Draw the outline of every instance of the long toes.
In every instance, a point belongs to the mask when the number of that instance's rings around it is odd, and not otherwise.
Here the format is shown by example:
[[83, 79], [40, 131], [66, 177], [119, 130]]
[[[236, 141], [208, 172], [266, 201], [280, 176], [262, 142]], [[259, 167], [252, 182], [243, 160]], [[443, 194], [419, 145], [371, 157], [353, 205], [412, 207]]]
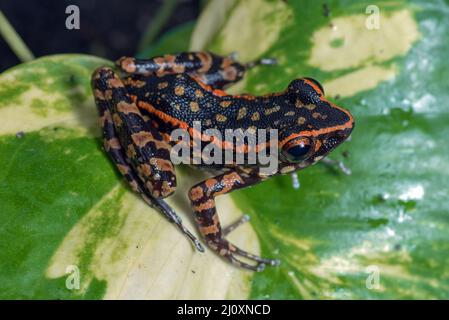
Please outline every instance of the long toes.
[[243, 224], [249, 221], [250, 220], [250, 216], [246, 214], [245, 214], [237, 221], [233, 223], [227, 227], [222, 230], [223, 237], [227, 235]]
[[345, 165], [346, 164], [342, 161], [332, 159], [328, 158], [324, 158], [322, 161], [324, 164], [332, 168], [332, 169], [342, 173], [345, 175], [351, 175], [352, 173], [351, 169]]
[[[263, 270], [267, 265], [272, 266], [276, 266], [280, 264], [280, 261], [276, 259], [267, 259], [247, 252], [233, 245], [223, 238], [208, 242], [208, 244], [213, 250], [217, 252], [222, 256], [227, 259], [233, 264], [240, 267], [259, 272]], [[249, 260], [256, 262], [256, 265], [249, 264], [241, 260], [236, 258], [236, 255], [240, 256]]]
[[236, 266], [250, 270], [257, 272], [260, 272], [264, 270], [265, 268], [265, 264], [263, 263], [259, 263], [255, 265], [251, 265], [244, 262], [234, 257], [234, 255], [230, 254], [227, 256], [226, 256], [231, 263]]
[[271, 259], [260, 257], [260, 256], [249, 253], [238, 248], [237, 247], [235, 253], [241, 256], [254, 261], [268, 265], [273, 266], [277, 266], [280, 264], [280, 260], [276, 259]]
[[277, 59], [275, 58], [270, 57], [268, 58], [264, 58], [260, 59], [260, 64], [263, 65], [277, 65], [278, 63]]
[[206, 252], [203, 246], [197, 238], [193, 234], [188, 228], [183, 225], [182, 220], [176, 213], [164, 200], [160, 199], [156, 199], [149, 195], [143, 195], [142, 197], [146, 203], [153, 207], [154, 206], [159, 209], [159, 210], [170, 222], [175, 224], [178, 228], [185, 236], [191, 240], [196, 249], [200, 252]]
[[278, 63], [277, 59], [273, 58], [261, 58], [261, 59], [249, 62], [246, 65], [246, 67], [251, 69], [252, 68], [261, 65], [277, 65]]
[[342, 172], [346, 175], [352, 175], [352, 173], [351, 169], [344, 164], [344, 162], [339, 162], [339, 167]]

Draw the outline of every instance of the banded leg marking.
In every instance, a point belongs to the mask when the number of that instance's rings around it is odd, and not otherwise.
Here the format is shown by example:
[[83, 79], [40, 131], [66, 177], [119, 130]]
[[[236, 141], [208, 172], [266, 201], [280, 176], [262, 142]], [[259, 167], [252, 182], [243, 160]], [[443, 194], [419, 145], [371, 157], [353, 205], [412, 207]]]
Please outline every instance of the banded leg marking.
[[[191, 202], [194, 210], [194, 217], [201, 233], [205, 239], [209, 247], [228, 260], [235, 265], [241, 267], [255, 271], [262, 271], [266, 265], [270, 265], [274, 266], [279, 264], [278, 260], [267, 259], [247, 252], [228, 242], [224, 237], [226, 234], [221, 227], [215, 204], [214, 197], [254, 184], [260, 180], [255, 177], [244, 177], [235, 171], [229, 172], [204, 181], [196, 185], [190, 189], [189, 196]], [[237, 255], [254, 261], [258, 263], [253, 265], [246, 263], [235, 257]], [[224, 231], [229, 232], [236, 228], [231, 225], [230, 229]], [[243, 222], [236, 222], [239, 225]]]

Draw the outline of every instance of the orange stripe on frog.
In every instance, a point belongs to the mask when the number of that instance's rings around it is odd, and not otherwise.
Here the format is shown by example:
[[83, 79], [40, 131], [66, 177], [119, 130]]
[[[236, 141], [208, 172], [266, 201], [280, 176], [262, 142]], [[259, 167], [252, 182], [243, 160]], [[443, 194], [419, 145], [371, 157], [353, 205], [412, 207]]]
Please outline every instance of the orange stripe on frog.
[[347, 110], [338, 106], [331, 102], [327, 100], [324, 96], [324, 94], [319, 86], [318, 86], [313, 82], [307, 79], [304, 79], [304, 82], [310, 86], [316, 91], [320, 93], [321, 93], [320, 100], [329, 104], [330, 106], [343, 112], [347, 115], [349, 119], [348, 123], [350, 123], [350, 126], [346, 127], [348, 128], [351, 126], [353, 126], [353, 117], [351, 113]]
[[[247, 145], [243, 145], [235, 147], [233, 143], [228, 141], [221, 141], [212, 136], [206, 135], [191, 127], [185, 122], [175, 118], [167, 114], [162, 111], [157, 109], [152, 105], [148, 103], [141, 101], [137, 102], [138, 107], [144, 109], [150, 113], [155, 115], [165, 122], [169, 123], [176, 127], [179, 127], [187, 131], [191, 137], [199, 137], [203, 141], [208, 141], [223, 149], [232, 150], [241, 153], [247, 153], [254, 150]], [[259, 152], [265, 149], [269, 146], [269, 142], [255, 145], [255, 151]], [[132, 100], [136, 99], [136, 97], [131, 97]]]

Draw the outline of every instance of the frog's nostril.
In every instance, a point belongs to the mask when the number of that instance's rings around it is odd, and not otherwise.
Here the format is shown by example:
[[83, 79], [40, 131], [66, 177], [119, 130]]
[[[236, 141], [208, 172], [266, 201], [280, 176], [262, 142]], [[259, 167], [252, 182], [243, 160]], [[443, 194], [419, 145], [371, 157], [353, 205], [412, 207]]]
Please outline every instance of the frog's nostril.
[[347, 132], [342, 130], [343, 131], [339, 131], [336, 133], [338, 137], [342, 138], [346, 136], [347, 134]]
[[340, 138], [346, 139], [351, 133], [353, 128], [351, 128], [353, 127], [342, 130], [336, 132], [336, 136]]

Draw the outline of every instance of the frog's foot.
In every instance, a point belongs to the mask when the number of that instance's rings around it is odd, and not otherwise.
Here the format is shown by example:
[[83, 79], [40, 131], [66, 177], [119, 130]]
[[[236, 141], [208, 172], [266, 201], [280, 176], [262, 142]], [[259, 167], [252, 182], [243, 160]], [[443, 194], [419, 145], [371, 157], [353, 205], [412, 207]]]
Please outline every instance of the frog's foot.
[[[269, 66], [275, 65], [278, 63], [276, 59], [274, 58], [262, 58], [257, 60], [251, 61], [245, 64], [246, 67], [248, 68], [252, 68], [256, 66], [265, 65], [271, 65]], [[238, 62], [239, 57], [239, 53], [237, 51], [233, 51], [228, 57], [232, 59], [232, 61], [237, 62]]]
[[277, 59], [273, 58], [262, 58], [257, 60], [248, 62], [245, 66], [249, 69], [253, 68], [257, 66], [264, 65], [277, 65], [278, 63]]
[[[220, 238], [208, 241], [208, 246], [212, 249], [217, 252], [223, 257], [228, 260], [234, 265], [240, 267], [254, 271], [259, 272], [263, 271], [267, 265], [270, 266], [278, 266], [280, 263], [280, 261], [276, 259], [269, 259], [258, 256], [247, 252], [237, 247], [230, 243], [224, 238]], [[250, 264], [243, 261], [237, 258], [236, 256], [240, 256], [253, 261], [257, 264]]]
[[[240, 225], [248, 220], [248, 216], [243, 216], [243, 218], [222, 231], [215, 205], [215, 198], [216, 196], [225, 194], [237, 189], [251, 185], [260, 181], [260, 177], [253, 175], [244, 175], [237, 171], [230, 171], [208, 179], [192, 187], [189, 192], [189, 198], [193, 207], [195, 220], [198, 225], [200, 231], [209, 247], [213, 250], [236, 266], [255, 271], [262, 271], [267, 265], [276, 266], [279, 264], [279, 260], [268, 259], [252, 254], [242, 250], [230, 243], [225, 239], [225, 235], [233, 230]], [[252, 264], [238, 259], [239, 256], [256, 263]]]
[[250, 216], [246, 214], [241, 217], [241, 218], [225, 228], [222, 229], [222, 234], [225, 236], [232, 232], [233, 231], [237, 228], [250, 220]]
[[342, 161], [335, 160], [333, 159], [325, 158], [321, 160], [322, 163], [346, 175], [351, 175], [352, 173], [351, 169], [346, 166]]
[[292, 184], [293, 188], [296, 190], [298, 190], [300, 187], [300, 181], [298, 175], [298, 173], [297, 172], [293, 172], [292, 174], [291, 172]]
[[231, 52], [228, 56], [229, 58], [235, 62], [238, 62], [239, 55], [237, 51], [235, 51]]
[[[277, 65], [277, 59], [273, 58], [262, 58], [257, 60], [256, 60], [248, 62], [249, 63], [244, 64], [245, 67], [249, 69], [260, 65]], [[234, 51], [228, 57], [234, 61], [235, 62], [239, 61], [238, 60], [238, 52]]]

